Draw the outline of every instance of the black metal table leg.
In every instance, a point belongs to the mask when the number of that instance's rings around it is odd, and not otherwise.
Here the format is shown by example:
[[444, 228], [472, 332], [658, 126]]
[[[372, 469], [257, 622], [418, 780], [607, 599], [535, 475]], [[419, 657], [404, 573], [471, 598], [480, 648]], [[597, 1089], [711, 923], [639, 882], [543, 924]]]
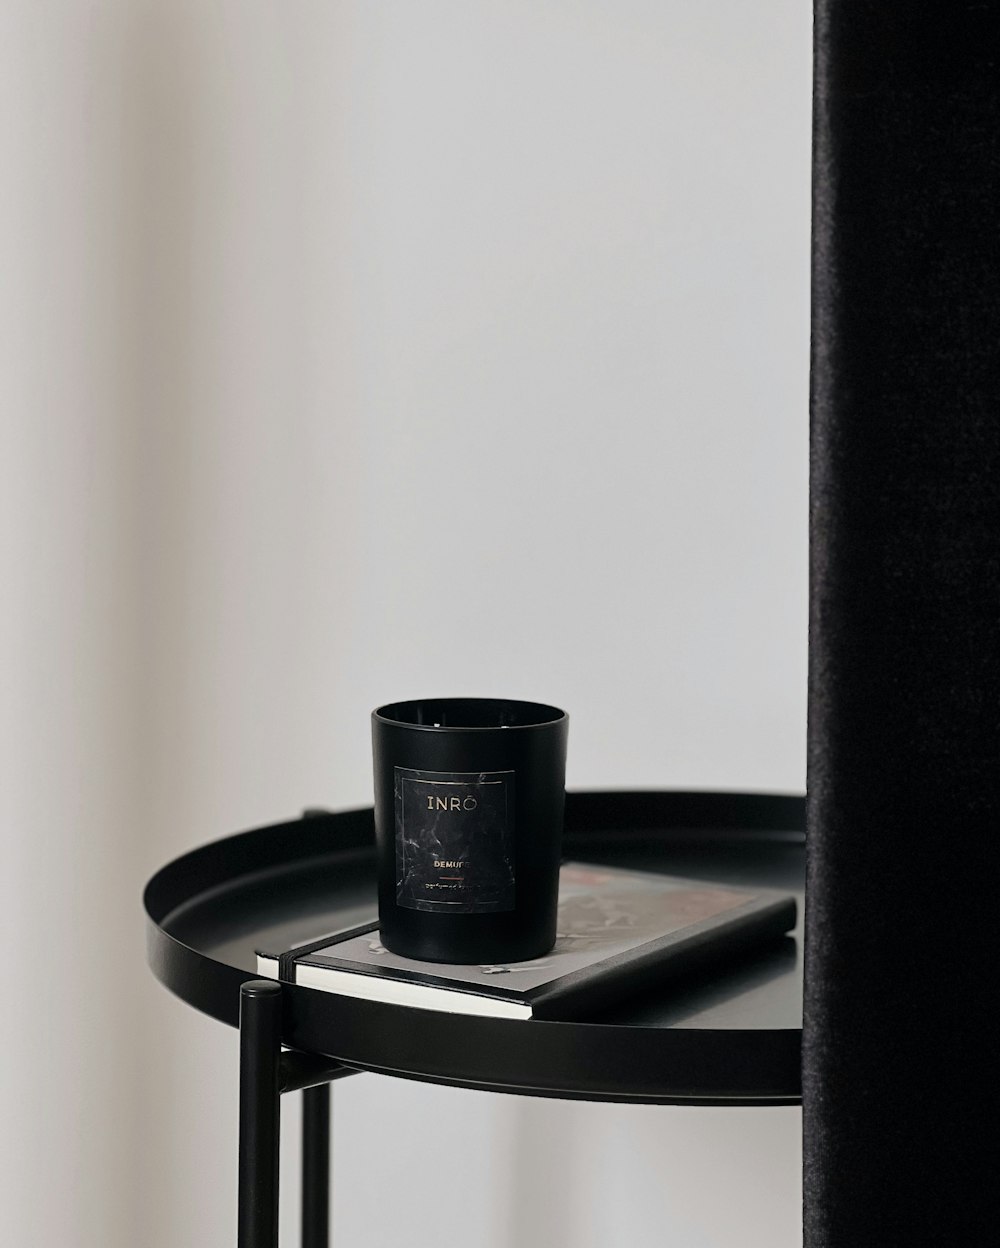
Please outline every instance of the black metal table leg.
[[307, 1088], [303, 1091], [302, 1120], [302, 1248], [329, 1248], [329, 1214], [330, 1202], [329, 1179], [330, 1139], [330, 1086], [326, 1084]]
[[279, 1065], [281, 1050], [281, 987], [277, 982], [261, 980], [242, 983], [240, 1002], [240, 1095], [238, 1248], [277, 1248], [280, 1103]]

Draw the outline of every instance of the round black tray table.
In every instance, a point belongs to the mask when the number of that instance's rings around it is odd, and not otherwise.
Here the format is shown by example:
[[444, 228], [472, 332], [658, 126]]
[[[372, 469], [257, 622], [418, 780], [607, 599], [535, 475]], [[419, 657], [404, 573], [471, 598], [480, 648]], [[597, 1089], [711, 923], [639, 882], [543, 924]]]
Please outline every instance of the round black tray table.
[[[157, 871], [145, 889], [149, 962], [158, 979], [190, 1005], [241, 1030], [240, 1246], [276, 1245], [278, 1109], [281, 1092], [304, 1088], [303, 1248], [327, 1244], [328, 1081], [361, 1070], [493, 1091], [606, 1101], [737, 1105], [792, 1104], [800, 1099], [801, 976], [799, 932], [737, 962], [669, 982], [585, 1022], [495, 1019], [379, 1003], [257, 978], [255, 949], [292, 946], [374, 915], [376, 886], [372, 810], [307, 811], [301, 819], [231, 836], [188, 853]], [[804, 798], [784, 795], [662, 791], [615, 792], [568, 792], [563, 856], [572, 860], [640, 868], [736, 885], [780, 888], [802, 894], [804, 867]]]

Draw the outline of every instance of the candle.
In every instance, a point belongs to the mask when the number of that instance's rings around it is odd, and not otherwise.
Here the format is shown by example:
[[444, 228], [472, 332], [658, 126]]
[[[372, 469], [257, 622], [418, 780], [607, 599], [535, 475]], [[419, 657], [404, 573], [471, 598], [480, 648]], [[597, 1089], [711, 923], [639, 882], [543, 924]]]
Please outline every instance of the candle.
[[545, 954], [554, 944], [564, 802], [568, 716], [558, 708], [540, 703], [486, 698], [422, 699], [389, 704], [372, 712], [376, 838], [378, 856], [380, 929], [383, 945], [397, 954], [428, 961], [470, 964], [522, 960]]

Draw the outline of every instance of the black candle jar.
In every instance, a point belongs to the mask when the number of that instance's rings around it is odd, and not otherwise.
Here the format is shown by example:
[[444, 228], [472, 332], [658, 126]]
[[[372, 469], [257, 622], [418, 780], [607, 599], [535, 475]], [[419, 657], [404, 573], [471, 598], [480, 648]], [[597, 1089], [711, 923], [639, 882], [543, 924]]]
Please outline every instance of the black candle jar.
[[465, 963], [520, 961], [545, 954], [555, 942], [559, 866], [564, 808], [568, 716], [558, 708], [538, 703], [497, 699], [457, 698], [408, 701], [382, 706], [372, 713], [375, 819], [379, 869], [379, 912], [382, 943], [394, 953], [427, 961]]

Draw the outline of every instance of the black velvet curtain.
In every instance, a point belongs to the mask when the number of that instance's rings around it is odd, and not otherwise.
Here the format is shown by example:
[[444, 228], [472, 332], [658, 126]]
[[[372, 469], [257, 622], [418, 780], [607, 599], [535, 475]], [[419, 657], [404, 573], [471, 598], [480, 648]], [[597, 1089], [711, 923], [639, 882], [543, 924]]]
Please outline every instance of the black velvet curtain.
[[1000, 192], [1000, 4], [817, 0], [815, 39], [808, 888], [804, 1051], [805, 1241], [807, 1248], [980, 1244], [992, 1241], [998, 1044], [985, 1009], [996, 996], [997, 877], [990, 852], [1000, 830]]

